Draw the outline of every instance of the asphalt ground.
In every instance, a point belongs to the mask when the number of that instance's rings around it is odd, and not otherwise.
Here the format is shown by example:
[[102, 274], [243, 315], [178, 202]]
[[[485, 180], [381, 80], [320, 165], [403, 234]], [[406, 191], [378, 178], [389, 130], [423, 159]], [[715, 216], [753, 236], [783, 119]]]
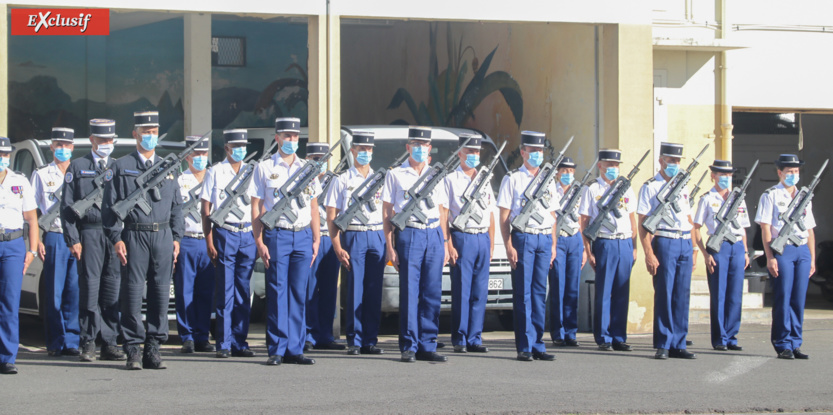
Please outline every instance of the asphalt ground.
[[[634, 352], [598, 352], [590, 333], [579, 333], [580, 348], [549, 348], [558, 358], [553, 362], [516, 362], [513, 335], [505, 331], [484, 332], [484, 344], [492, 350], [487, 354], [455, 354], [447, 347], [439, 351], [449, 356], [449, 363], [400, 363], [395, 331], [389, 320], [379, 344], [388, 353], [378, 356], [348, 356], [342, 351], [312, 351], [307, 354], [318, 362], [312, 366], [265, 366], [266, 355], [263, 323], [251, 326], [250, 343], [259, 356], [252, 358], [215, 359], [211, 353], [179, 354], [179, 339], [174, 335], [162, 349], [168, 370], [124, 371], [122, 362], [81, 363], [70, 357], [52, 358], [45, 353], [41, 323], [33, 317], [22, 317], [22, 346], [17, 364], [21, 374], [0, 377], [0, 414], [120, 413], [363, 413], [688, 413], [833, 412], [833, 307], [823, 302], [810, 303], [819, 307], [808, 310], [803, 351], [811, 355], [808, 361], [776, 359], [769, 341], [770, 325], [744, 324], [739, 337], [743, 352], [716, 352], [710, 346], [708, 325], [692, 325], [689, 338], [695, 342], [689, 349], [698, 355], [697, 360], [654, 360], [650, 334], [629, 336]], [[449, 342], [447, 329], [439, 340]]]

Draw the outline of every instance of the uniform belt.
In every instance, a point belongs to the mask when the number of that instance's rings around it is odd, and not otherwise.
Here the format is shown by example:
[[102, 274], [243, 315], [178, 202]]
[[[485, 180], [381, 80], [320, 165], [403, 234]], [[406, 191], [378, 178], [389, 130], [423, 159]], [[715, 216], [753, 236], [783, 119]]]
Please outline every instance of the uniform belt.
[[378, 231], [383, 229], [383, 227], [380, 223], [376, 225], [349, 225], [346, 230], [349, 231], [365, 232], [366, 231]]
[[578, 231], [571, 233], [563, 230], [559, 232], [559, 236], [562, 237], [570, 237], [575, 235]]
[[414, 221], [409, 221], [406, 223], [406, 227], [414, 228], [419, 229], [430, 229], [437, 228], [439, 225], [439, 221], [436, 221], [426, 224]]
[[23, 229], [8, 230], [0, 228], [0, 242], [3, 242], [15, 240], [23, 236]]
[[461, 230], [456, 228], [452, 228], [452, 232], [460, 232], [468, 234], [481, 234], [486, 233], [488, 232], [488, 228], [468, 228]]
[[537, 235], [551, 235], [552, 233], [552, 228], [535, 228], [527, 227], [520, 231], [514, 231], [517, 232]]
[[128, 230], [138, 231], [157, 232], [161, 230], [168, 229], [170, 226], [169, 222], [155, 223], [137, 223], [125, 223], [124, 227]]
[[241, 223], [237, 224], [233, 223], [225, 223], [219, 227], [226, 230], [233, 232], [249, 232], [252, 230], [251, 223]]
[[320, 236], [325, 236], [329, 237], [330, 235], [328, 229], [327, 231], [323, 230], [320, 230], [319, 233]]
[[196, 239], [205, 239], [205, 237], [203, 233], [201, 232], [187, 232], [187, 230], [184, 234], [185, 237]]
[[622, 233], [611, 234], [599, 233], [597, 236], [597, 238], [612, 240], [617, 240], [632, 239], [632, 236], [628, 236]]
[[63, 231], [61, 227], [51, 227], [48, 231], [48, 232], [55, 233], [63, 234]]
[[102, 223], [82, 223], [80, 226], [82, 230], [95, 229], [102, 229], [103, 227]]
[[691, 239], [691, 235], [690, 231], [663, 230], [657, 230], [654, 235], [655, 236], [668, 238], [673, 239]]
[[311, 226], [308, 224], [300, 226], [292, 226], [288, 227], [282, 226], [277, 226], [276, 229], [285, 230], [289, 231], [296, 232], [302, 231], [307, 229]]

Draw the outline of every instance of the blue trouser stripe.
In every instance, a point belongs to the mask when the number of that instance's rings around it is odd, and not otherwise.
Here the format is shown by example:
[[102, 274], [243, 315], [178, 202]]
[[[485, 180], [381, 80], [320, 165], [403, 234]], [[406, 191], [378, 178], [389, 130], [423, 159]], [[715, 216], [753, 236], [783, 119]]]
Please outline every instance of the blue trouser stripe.
[[592, 248], [596, 263], [595, 295], [594, 308], [594, 338], [597, 344], [610, 343], [624, 343], [627, 339], [627, 320], [629, 304], [629, 283], [634, 260], [632, 239], [625, 239], [611, 240], [598, 238], [593, 244]]
[[451, 240], [458, 254], [456, 265], [451, 268], [452, 308], [452, 330], [451, 335], [453, 344], [462, 346], [481, 345], [488, 290], [491, 243], [488, 233], [475, 234], [453, 231], [451, 235]]
[[515, 340], [517, 352], [546, 352], [546, 347], [542, 340], [544, 332], [547, 282], [548, 272], [550, 268], [552, 252], [552, 235], [536, 235], [517, 232], [512, 232], [513, 245], [518, 255], [517, 267], [512, 271], [513, 289], [513, 305]]
[[343, 234], [343, 248], [349, 252], [351, 268], [348, 272], [346, 286], [347, 293], [345, 306], [347, 343], [351, 346], [369, 346], [377, 344], [379, 328], [381, 320], [381, 303], [385, 260], [386, 244], [383, 231], [360, 232], [348, 231]]
[[575, 339], [578, 326], [578, 318], [577, 314], [579, 289], [584, 247], [581, 233], [577, 232], [574, 236], [559, 236], [557, 243], [557, 254], [552, 267], [549, 271], [549, 285], [550, 331], [552, 340]]
[[715, 262], [714, 272], [708, 274], [708, 280], [710, 295], [710, 306], [711, 338], [712, 346], [725, 345], [737, 345], [737, 335], [740, 329], [742, 306], [745, 260], [745, 249], [742, 239], [733, 244], [727, 241], [723, 242], [719, 252], [711, 256]]
[[75, 258], [70, 253], [62, 234], [57, 232], [49, 232], [44, 235], [45, 260], [43, 265], [46, 291], [44, 298], [46, 302], [46, 342], [47, 350], [56, 351], [79, 347], [80, 338], [79, 315], [79, 296], [78, 275]]
[[787, 244], [782, 255], [774, 255], [778, 265], [779, 277], [771, 279], [773, 291], [771, 341], [776, 351], [780, 352], [786, 349], [793, 350], [802, 346], [803, 317], [811, 263], [811, 256], [807, 244], [798, 247]]
[[218, 253], [218, 265], [215, 276], [216, 323], [215, 337], [217, 350], [240, 350], [248, 348], [247, 338], [249, 329], [250, 311], [250, 282], [257, 253], [252, 232], [234, 232], [219, 228], [214, 228], [214, 243]]
[[653, 278], [654, 291], [654, 347], [665, 349], [685, 349], [688, 329], [691, 277], [693, 262], [692, 243], [690, 239], [676, 239], [661, 237], [654, 237], [652, 243], [654, 252], [659, 262], [656, 274]]
[[280, 229], [275, 229], [264, 232], [264, 243], [268, 246], [270, 256], [269, 265], [266, 271], [266, 300], [267, 318], [266, 337], [269, 356], [302, 355], [306, 335], [305, 312], [306, 295], [312, 260], [312, 231], [308, 228], [298, 232]]
[[436, 340], [438, 333], [444, 254], [443, 233], [440, 228], [426, 229], [406, 228], [396, 234], [396, 249], [399, 260], [400, 298], [400, 332], [399, 341], [400, 351], [415, 351], [434, 352], [436, 348]]
[[210, 320], [213, 309], [213, 299], [215, 275], [215, 270], [207, 253], [205, 241], [201, 239], [185, 237], [180, 241], [180, 250], [175, 267], [174, 282], [178, 333], [182, 341], [206, 342], [209, 340]]
[[0, 363], [15, 363], [19, 345], [19, 318], [18, 313], [19, 309], [26, 247], [22, 237], [11, 241], [0, 242]]

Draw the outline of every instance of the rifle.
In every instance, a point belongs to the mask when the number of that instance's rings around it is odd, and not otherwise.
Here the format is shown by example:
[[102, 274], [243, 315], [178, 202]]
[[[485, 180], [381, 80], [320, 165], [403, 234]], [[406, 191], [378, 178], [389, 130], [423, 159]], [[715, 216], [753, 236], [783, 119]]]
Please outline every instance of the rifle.
[[38, 220], [39, 227], [44, 233], [49, 231], [55, 219], [59, 216], [60, 212], [61, 199], [62, 195], [63, 187], [60, 187], [58, 191], [53, 193], [55, 202], [50, 209], [49, 209], [43, 214], [42, 214]]
[[639, 172], [639, 168], [650, 152], [648, 149], [642, 157], [626, 177], [620, 176], [612, 183], [601, 197], [596, 203], [598, 214], [594, 219], [586, 228], [582, 234], [592, 242], [597, 239], [602, 227], [612, 233], [616, 232], [616, 226], [609, 213], [613, 215], [617, 219], [622, 217], [622, 214], [618, 207], [619, 202], [631, 186], [633, 178]]
[[252, 161], [258, 153], [253, 153], [246, 158], [236, 174], [223, 190], [226, 197], [213, 211], [209, 216], [209, 220], [216, 225], [221, 227], [225, 224], [225, 220], [229, 213], [241, 220], [245, 217], [245, 213], [236, 203], [237, 199], [242, 199], [245, 206], [249, 205], [251, 201], [247, 191], [257, 164], [270, 156], [272, 151], [277, 145], [276, 139], [270, 147], [263, 152], [257, 161]]
[[723, 203], [715, 216], [716, 227], [714, 232], [708, 239], [706, 245], [708, 251], [715, 254], [719, 251], [723, 241], [728, 241], [733, 244], [737, 242], [738, 238], [732, 231], [731, 227], [738, 229], [742, 228], [737, 221], [738, 210], [743, 202], [752, 177], [758, 165], [759, 161], [757, 159], [740, 188], [734, 188]]
[[352, 193], [350, 197], [352, 202], [333, 222], [342, 232], [346, 231], [353, 218], [357, 218], [363, 225], [367, 225], [369, 220], [360, 207], [366, 206], [369, 211], [375, 211], [377, 208], [373, 200], [377, 192], [384, 184], [384, 180], [388, 171], [402, 164], [410, 154], [406, 151], [393, 162], [387, 169], [375, 171], [372, 175], [363, 181]]
[[[483, 220], [480, 212], [484, 212], [488, 207], [481, 197], [481, 193], [484, 187], [489, 183], [489, 179], [496, 165], [500, 160], [500, 155], [507, 144], [505, 140], [489, 165], [481, 167], [467, 187], [462, 196], [464, 203], [459, 213], [452, 222], [453, 227], [460, 230], [464, 230], [469, 219], [474, 219], [475, 223], [479, 223]], [[474, 209], [475, 204], [480, 207], [479, 211]]]
[[134, 190], [125, 198], [115, 203], [111, 208], [113, 212], [120, 220], [124, 221], [132, 210], [137, 207], [146, 215], [151, 214], [152, 208], [147, 199], [148, 192], [154, 201], [161, 201], [161, 194], [159, 191], [159, 187], [163, 181], [167, 179], [169, 175], [173, 175], [178, 176], [182, 161], [195, 150], [198, 145], [209, 136], [211, 131], [210, 131], [197, 140], [189, 145], [177, 155], [169, 154], [159, 160], [137, 178], [135, 183], [139, 186]]
[[780, 229], [779, 234], [770, 244], [771, 249], [778, 254], [782, 254], [786, 244], [791, 243], [798, 245], [803, 242], [796, 234], [795, 225], [802, 231], [807, 231], [806, 226], [804, 223], [804, 217], [808, 206], [813, 197], [813, 192], [820, 180], [821, 176], [830, 159], [826, 159], [822, 166], [809, 185], [802, 187], [798, 194], [794, 197], [787, 208], [787, 210], [779, 215], [779, 220], [784, 222], [784, 226]]
[[695, 159], [694, 158], [686, 170], [679, 173], [665, 183], [659, 191], [656, 197], [659, 203], [647, 216], [642, 223], [643, 228], [652, 234], [655, 233], [661, 223], [671, 226], [675, 224], [670, 211], [677, 213], [681, 212], [678, 199], [691, 177], [691, 173], [699, 163], [699, 159], [705, 152], [709, 146], [707, 143]]
[[449, 171], [457, 166], [459, 162], [457, 155], [467, 144], [472, 138], [468, 138], [455, 152], [448, 157], [444, 163], [436, 163], [428, 168], [406, 192], [408, 197], [408, 201], [402, 209], [402, 211], [396, 213], [390, 220], [391, 224], [401, 231], [405, 229], [408, 221], [413, 215], [420, 223], [427, 224], [427, 217], [420, 207], [420, 202], [424, 200], [427, 208], [432, 209], [435, 205], [430, 195], [434, 189], [441, 181]]
[[543, 223], [543, 217], [535, 208], [536, 203], [540, 203], [545, 208], [549, 208], [548, 204], [543, 198], [547, 191], [550, 184], [554, 179], [557, 172], [557, 166], [563, 158], [566, 150], [575, 137], [571, 137], [561, 151], [552, 164], [548, 162], [540, 168], [536, 177], [532, 180], [524, 191], [523, 196], [526, 201], [519, 213], [511, 222], [512, 228], [522, 232], [528, 224], [530, 219], [534, 219], [539, 223]]
[[709, 172], [709, 170], [706, 170], [698, 181], [694, 188], [693, 189], [690, 195], [689, 200], [690, 207], [693, 207], [695, 203], [695, 198], [701, 189], [701, 184]]
[[302, 193], [309, 185], [320, 173], [321, 166], [326, 163], [335, 149], [340, 147], [343, 137], [336, 142], [328, 152], [317, 161], [309, 160], [291, 176], [287, 180], [278, 191], [280, 197], [269, 211], [263, 214], [260, 219], [263, 225], [269, 230], [274, 229], [282, 216], [285, 216], [291, 222], [297, 221], [297, 215], [292, 210], [291, 202], [295, 200], [298, 207], [306, 207], [306, 202]]
[[100, 210], [103, 199], [103, 191], [104, 175], [110, 168], [106, 168], [101, 173], [96, 176], [93, 180], [94, 189], [83, 198], [75, 201], [72, 205], [69, 206], [70, 210], [74, 213], [79, 220], [83, 219], [89, 209], [94, 206]]
[[348, 168], [349, 168], [348, 163], [349, 160], [348, 157], [342, 157], [342, 158], [333, 170], [334, 171], [326, 171], [321, 179], [321, 183], [322, 193], [318, 196], [318, 200], [319, 206], [323, 206], [323, 204], [332, 180], [339, 174]]
[[560, 208], [556, 210], [556, 235], [560, 235], [562, 230], [567, 227], [567, 218], [573, 223], [578, 223], [578, 216], [576, 215], [575, 208], [580, 200], [581, 196], [581, 190], [585, 185], [598, 161], [598, 156], [590, 167], [581, 181], [573, 181], [562, 198], [562, 202]]
[[188, 192], [190, 198], [182, 207], [183, 217], [187, 218], [190, 217], [194, 222], [200, 223], [201, 219], [199, 206], [200, 199], [198, 193], [203, 186], [204, 181], [193, 188]]

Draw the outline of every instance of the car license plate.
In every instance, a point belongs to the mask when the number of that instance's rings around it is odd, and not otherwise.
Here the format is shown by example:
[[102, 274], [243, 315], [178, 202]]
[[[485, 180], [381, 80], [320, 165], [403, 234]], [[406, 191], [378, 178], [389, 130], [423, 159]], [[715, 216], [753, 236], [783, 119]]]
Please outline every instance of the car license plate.
[[175, 296], [175, 288], [174, 284], [171, 284], [170, 287], [170, 298], [174, 298]]
[[502, 279], [489, 279], [488, 288], [490, 290], [499, 290], [503, 289], [504, 284], [504, 280]]

